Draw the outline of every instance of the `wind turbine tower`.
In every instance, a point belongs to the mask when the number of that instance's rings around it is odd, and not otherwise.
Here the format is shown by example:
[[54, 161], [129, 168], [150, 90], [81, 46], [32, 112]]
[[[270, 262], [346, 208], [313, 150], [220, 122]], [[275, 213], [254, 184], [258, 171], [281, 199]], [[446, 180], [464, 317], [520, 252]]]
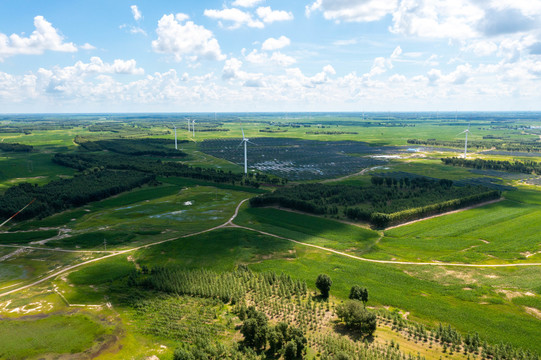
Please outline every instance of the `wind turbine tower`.
[[189, 134], [191, 130], [190, 129], [190, 119], [187, 120], [188, 124], [188, 132]]
[[176, 127], [174, 124], [174, 128], [175, 142], [175, 149], [178, 150], [177, 141], [177, 132]]
[[470, 129], [469, 131], [470, 125], [471, 124], [469, 124], [467, 129], [459, 134], [459, 135], [465, 133], [465, 144], [464, 155], [464, 159], [466, 159], [467, 153], [468, 133], [469, 135]]
[[192, 120], [192, 136], [195, 137], [195, 120]]
[[249, 143], [253, 144], [249, 139], [245, 137], [243, 129], [241, 128], [243, 137], [240, 144], [239, 143], [239, 148], [244, 142], [244, 170], [245, 176], [247, 173], [247, 143]]

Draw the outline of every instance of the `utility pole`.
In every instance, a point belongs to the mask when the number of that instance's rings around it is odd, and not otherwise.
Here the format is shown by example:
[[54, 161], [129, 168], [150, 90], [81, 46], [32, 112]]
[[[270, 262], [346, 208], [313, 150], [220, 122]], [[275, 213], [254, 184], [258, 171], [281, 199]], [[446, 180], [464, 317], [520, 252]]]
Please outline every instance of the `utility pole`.
[[104, 240], [104, 250], [107, 251], [107, 246], [106, 248], [107, 245], [105, 237]]

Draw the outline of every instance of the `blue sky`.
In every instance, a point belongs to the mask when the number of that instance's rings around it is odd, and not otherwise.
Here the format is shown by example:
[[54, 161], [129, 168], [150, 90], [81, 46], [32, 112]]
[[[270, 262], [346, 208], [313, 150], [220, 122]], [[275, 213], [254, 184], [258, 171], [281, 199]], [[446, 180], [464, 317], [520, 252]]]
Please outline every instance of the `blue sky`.
[[118, 0], [72, 1], [2, 0], [0, 4], [0, 113], [25, 112], [68, 112], [321, 111], [541, 110], [541, 0], [321, 0], [131, 1]]

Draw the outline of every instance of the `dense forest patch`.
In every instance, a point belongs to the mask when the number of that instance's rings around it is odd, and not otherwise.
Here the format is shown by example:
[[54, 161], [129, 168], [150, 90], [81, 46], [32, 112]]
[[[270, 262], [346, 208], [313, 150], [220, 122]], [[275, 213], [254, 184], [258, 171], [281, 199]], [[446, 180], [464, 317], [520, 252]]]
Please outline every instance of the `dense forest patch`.
[[86, 173], [78, 175], [71, 179], [62, 179], [53, 181], [40, 187], [27, 183], [22, 183], [7, 190], [0, 198], [0, 217], [8, 218], [14, 214], [34, 199], [36, 200], [23, 212], [18, 215], [17, 219], [27, 219], [35, 217], [44, 217], [63, 210], [84, 205], [90, 202], [100, 200], [134, 188], [150, 182], [155, 179], [156, 175], [134, 171], [120, 171], [95, 169]]
[[[174, 140], [166, 139], [154, 139], [150, 138], [140, 139], [111, 139], [94, 141], [90, 141], [80, 136], [76, 136], [74, 141], [80, 145], [85, 149], [91, 151], [97, 151], [106, 150], [121, 154], [135, 156], [146, 155], [168, 157], [185, 157], [186, 153], [173, 148]], [[188, 140], [180, 140], [179, 143], [186, 143]]]
[[5, 152], [30, 152], [33, 150], [33, 146], [16, 143], [6, 143], [2, 142], [1, 144], [0, 142], [0, 150], [4, 151]]
[[479, 169], [515, 172], [530, 174], [541, 174], [541, 164], [534, 161], [505, 161], [491, 160], [477, 159], [471, 160], [455, 157], [450, 158], [443, 158], [441, 159], [444, 164], [449, 165]]
[[414, 178], [407, 178], [380, 177], [374, 176], [370, 186], [311, 184], [303, 184], [292, 187], [278, 189], [274, 192], [250, 199], [251, 206], [264, 206], [277, 205], [314, 214], [322, 214], [336, 216], [344, 216], [353, 220], [367, 221], [379, 228], [425, 216], [470, 205], [492, 199], [499, 198], [501, 192], [478, 186], [453, 186], [453, 181], [443, 179], [438, 181], [420, 177]]
[[155, 174], [156, 176], [169, 177], [173, 176], [184, 177], [220, 183], [224, 183], [239, 184], [258, 187], [260, 183], [279, 183], [280, 179], [263, 174], [257, 173], [245, 178], [244, 174], [228, 172], [219, 169], [195, 167], [178, 162], [164, 161], [142, 157], [102, 154], [92, 154], [56, 154], [53, 158], [53, 162], [82, 171], [96, 167], [102, 167], [109, 169], [133, 170], [142, 172]]

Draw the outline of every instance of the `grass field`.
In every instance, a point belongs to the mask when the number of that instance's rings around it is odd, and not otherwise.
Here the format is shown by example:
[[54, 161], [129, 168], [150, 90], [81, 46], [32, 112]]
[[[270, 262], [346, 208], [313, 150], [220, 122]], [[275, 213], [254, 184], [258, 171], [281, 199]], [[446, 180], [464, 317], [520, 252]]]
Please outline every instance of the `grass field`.
[[0, 192], [4, 192], [8, 188], [22, 182], [28, 182], [34, 184], [42, 185], [63, 176], [64, 177], [72, 176], [75, 170], [55, 164], [51, 160], [53, 155], [49, 153], [10, 153], [8, 154], [0, 152]]
[[539, 261], [541, 257], [538, 253], [541, 249], [541, 242], [538, 235], [541, 230], [541, 224], [539, 220], [541, 216], [541, 197], [539, 191], [523, 190], [504, 193], [507, 200], [486, 206], [450, 215], [422, 221], [409, 225], [385, 231], [385, 236], [371, 255], [375, 258], [394, 258], [403, 260], [426, 261], [436, 260], [448, 262], [488, 263], [498, 263], [511, 261]]
[[47, 239], [58, 235], [58, 230], [54, 229], [48, 230], [43, 230], [23, 232], [14, 232], [0, 233], [0, 244], [25, 244], [34, 241]]
[[356, 255], [361, 255], [369, 251], [373, 247], [380, 236], [376, 231], [323, 218], [281, 210], [270, 208], [248, 208], [246, 204], [243, 209], [239, 214], [235, 221], [236, 224], [243, 225], [281, 236], [316, 245], [331, 248], [336, 250], [350, 252]]
[[75, 354], [80, 353], [92, 347], [95, 342], [101, 342], [108, 329], [85, 314], [74, 314], [72, 315], [54, 315], [43, 318], [31, 317], [13, 320], [1, 320], [0, 325], [0, 358], [7, 359], [24, 359], [33, 358], [37, 356], [50, 355], [58, 356], [62, 354]]

